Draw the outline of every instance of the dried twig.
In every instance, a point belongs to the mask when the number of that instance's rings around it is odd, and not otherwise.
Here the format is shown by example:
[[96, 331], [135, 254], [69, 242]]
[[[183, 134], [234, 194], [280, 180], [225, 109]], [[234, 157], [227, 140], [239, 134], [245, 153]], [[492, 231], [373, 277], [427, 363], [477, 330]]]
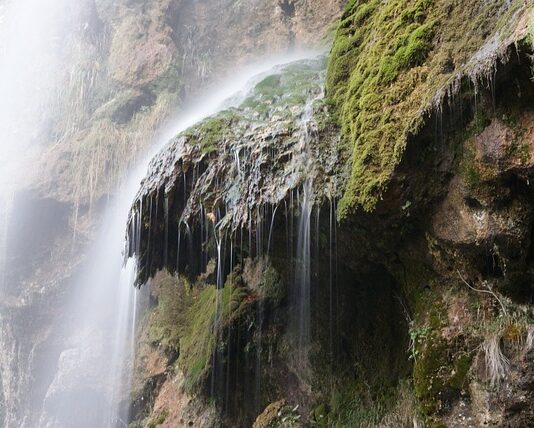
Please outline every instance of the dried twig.
[[478, 289], [470, 285], [464, 278], [461, 274], [459, 270], [457, 270], [457, 272], [459, 276], [463, 283], [467, 285], [470, 289], [477, 292], [482, 293], [490, 294], [491, 295], [497, 300], [501, 307], [504, 315], [506, 316], [508, 315], [505, 307], [502, 301], [494, 291], [490, 289], [486, 290], [487, 289]]

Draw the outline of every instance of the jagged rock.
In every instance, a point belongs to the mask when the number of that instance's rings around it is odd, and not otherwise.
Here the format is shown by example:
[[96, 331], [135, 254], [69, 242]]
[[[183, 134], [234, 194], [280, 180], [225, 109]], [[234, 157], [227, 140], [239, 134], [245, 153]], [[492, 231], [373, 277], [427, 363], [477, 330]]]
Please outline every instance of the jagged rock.
[[[512, 200], [507, 204], [497, 209], [494, 205], [486, 207], [480, 204], [466, 188], [465, 184], [458, 177], [451, 181], [446, 198], [433, 216], [433, 234], [442, 244], [454, 249], [456, 257], [466, 257], [471, 258], [471, 265], [477, 266], [483, 271], [487, 269], [497, 274], [497, 270], [506, 270], [507, 264], [520, 263], [526, 259], [529, 246], [529, 233], [532, 215], [532, 207], [526, 199], [520, 197]], [[494, 266], [486, 266], [487, 260], [491, 259], [492, 255], [496, 257]]]
[[273, 403], [269, 404], [266, 408], [257, 418], [253, 425], [253, 428], [267, 428], [276, 422], [279, 417], [279, 412], [281, 412], [282, 408], [288, 404], [285, 400], [280, 400]]
[[162, 384], [152, 410], [151, 414], [155, 417], [162, 414], [166, 415], [163, 422], [157, 426], [164, 428], [183, 428], [187, 427], [210, 428], [215, 428], [220, 426], [220, 420], [215, 407], [190, 394], [184, 389], [183, 380], [183, 374], [179, 372], [173, 377], [170, 377]]
[[[239, 229], [251, 230], [252, 225], [261, 220], [263, 208], [267, 206], [282, 213], [290, 209], [293, 202], [301, 203], [298, 197], [294, 202], [292, 192], [309, 192], [310, 204], [320, 204], [326, 200], [333, 200], [338, 193], [342, 179], [336, 145], [337, 129], [329, 122], [322, 99], [324, 58], [291, 64], [258, 82], [238, 107], [224, 111], [204, 121], [179, 135], [166, 146], [152, 161], [132, 209], [129, 228], [129, 254], [139, 256], [139, 278], [142, 283], [166, 260], [158, 245], [150, 246], [148, 240], [167, 239], [171, 242], [167, 259], [171, 264], [176, 262], [177, 247], [184, 244], [174, 242], [178, 231], [183, 228], [184, 234], [197, 233], [208, 220], [207, 230], [215, 227], [218, 234], [233, 233]], [[145, 271], [145, 262], [149, 259], [155, 262]], [[166, 224], [167, 230], [161, 230], [158, 225]], [[154, 210], [161, 204], [164, 210]]]
[[[101, 380], [108, 377], [99, 359], [101, 352], [101, 345], [95, 340], [97, 335], [88, 332], [85, 336], [87, 342], [76, 348], [69, 349], [62, 352], [59, 358], [57, 372], [48, 389], [45, 396], [39, 426], [50, 428], [60, 428], [70, 423], [73, 419], [77, 420], [77, 426], [88, 427], [102, 424], [109, 416], [106, 411], [110, 406], [110, 398], [106, 383]], [[99, 414], [83, 412], [87, 407], [81, 403], [93, 402], [92, 408], [101, 409]]]

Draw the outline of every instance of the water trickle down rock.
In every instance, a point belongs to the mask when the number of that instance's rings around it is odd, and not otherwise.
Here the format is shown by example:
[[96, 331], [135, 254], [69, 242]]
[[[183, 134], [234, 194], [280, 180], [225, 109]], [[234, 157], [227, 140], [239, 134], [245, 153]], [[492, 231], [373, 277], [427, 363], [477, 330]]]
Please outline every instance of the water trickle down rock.
[[[126, 255], [139, 257], [138, 284], [142, 284], [159, 269], [166, 268], [195, 276], [206, 270], [206, 252], [214, 235], [229, 247], [234, 245], [232, 238], [241, 230], [250, 237], [240, 250], [250, 257], [264, 254], [270, 244], [270, 226], [274, 220], [265, 213], [283, 215], [284, 209], [277, 210], [277, 206], [294, 203], [297, 213], [302, 209], [302, 198], [310, 197], [309, 206], [337, 197], [340, 176], [337, 148], [337, 129], [328, 122], [326, 108], [323, 102], [324, 58], [300, 61], [278, 69], [260, 81], [237, 108], [231, 108], [203, 121], [175, 137], [153, 160], [132, 208], [128, 229], [129, 243]], [[303, 191], [307, 181], [312, 185], [308, 192]], [[290, 197], [294, 190], [299, 194], [298, 198]], [[222, 251], [230, 257], [230, 251]]]

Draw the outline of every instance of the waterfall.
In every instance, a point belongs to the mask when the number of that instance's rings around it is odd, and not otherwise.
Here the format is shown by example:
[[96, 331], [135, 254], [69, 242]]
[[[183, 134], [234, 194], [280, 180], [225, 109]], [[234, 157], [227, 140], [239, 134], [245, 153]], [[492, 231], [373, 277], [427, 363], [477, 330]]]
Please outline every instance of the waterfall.
[[[0, 389], [0, 425], [10, 428], [32, 426], [28, 413], [34, 393], [34, 388], [30, 388], [33, 360], [40, 338], [31, 336], [33, 326], [38, 325], [38, 315], [30, 313], [29, 306], [39, 299], [29, 287], [24, 287], [15, 273], [29, 263], [17, 251], [23, 244], [31, 248], [31, 242], [23, 242], [34, 237], [22, 237], [17, 226], [19, 220], [13, 210], [21, 189], [31, 181], [36, 170], [33, 164], [47, 144], [53, 144], [55, 137], [49, 134], [50, 125], [59, 114], [57, 99], [61, 94], [67, 70], [63, 63], [72, 55], [73, 22], [84, 1], [72, 2], [65, 0], [5, 0], [0, 3], [0, 129], [1, 133], [0, 144]], [[38, 209], [30, 205], [25, 208], [30, 211]]]
[[299, 219], [297, 245], [296, 262], [297, 263], [295, 277], [298, 300], [298, 350], [300, 363], [305, 366], [307, 359], [307, 352], [306, 348], [310, 341], [310, 313], [311, 285], [310, 232], [312, 205], [312, 184], [310, 179], [307, 179], [303, 187], [303, 194]]
[[[308, 361], [308, 347], [311, 337], [310, 327], [311, 313], [311, 258], [310, 254], [311, 242], [311, 215], [313, 208], [313, 180], [311, 174], [306, 174], [306, 178], [302, 188], [302, 195], [299, 199], [300, 207], [297, 235], [297, 244], [295, 258], [295, 278], [294, 291], [297, 316], [296, 317], [297, 340], [298, 360], [300, 368], [306, 368]], [[313, 104], [315, 97], [307, 101], [301, 121], [302, 134], [301, 139], [301, 154], [304, 158], [302, 164], [308, 172], [312, 170], [310, 151], [310, 143], [314, 133], [310, 129], [313, 116]]]
[[[287, 58], [279, 58], [249, 67], [221, 85], [207, 96], [200, 97], [198, 102], [185, 110], [164, 133], [164, 137], [152, 145], [151, 151], [124, 181], [117, 191], [118, 197], [112, 199], [107, 205], [99, 234], [86, 257], [87, 261], [74, 280], [65, 306], [58, 309], [61, 313], [54, 327], [55, 333], [61, 340], [62, 348], [56, 364], [50, 364], [40, 368], [39, 379], [50, 379], [41, 408], [37, 426], [50, 428], [75, 427], [108, 427], [123, 426], [128, 420], [128, 392], [130, 385], [134, 354], [135, 327], [137, 315], [143, 309], [135, 302], [141, 300], [139, 293], [133, 286], [135, 275], [135, 260], [123, 261], [124, 229], [130, 208], [140, 183], [145, 174], [149, 160], [173, 136], [220, 109], [239, 104], [250, 88], [276, 65], [307, 57], [310, 53], [299, 53]], [[223, 286], [224, 235], [219, 237], [217, 269], [218, 287]], [[138, 230], [132, 236], [136, 241], [140, 238]], [[194, 236], [188, 232], [187, 239], [190, 244]], [[140, 216], [134, 223], [140, 228]], [[206, 234], [211, 232], [206, 227]], [[36, 426], [30, 424], [20, 426]]]
[[55, 89], [62, 75], [60, 68], [60, 47], [57, 42], [63, 38], [69, 15], [64, 11], [70, 9], [72, 14], [76, 7], [66, 5], [66, 0], [5, 0], [0, 6], [0, 126], [3, 135], [0, 141], [0, 295], [6, 291], [6, 258], [8, 254], [7, 234], [14, 194], [21, 182], [31, 177], [32, 170], [27, 167], [28, 160], [39, 150], [39, 145], [46, 131], [46, 122], [54, 113], [54, 103]]
[[[58, 290], [47, 290], [47, 284], [7, 283], [10, 265], [8, 258], [12, 243], [32, 237], [8, 236], [18, 219], [10, 213], [19, 188], [24, 188], [42, 151], [52, 144], [61, 144], [60, 136], [48, 135], [50, 121], [59, 120], [60, 108], [67, 98], [63, 85], [76, 60], [68, 51], [68, 40], [80, 26], [76, 12], [83, 2], [72, 3], [65, 0], [5, 0], [0, 6], [0, 126], [2, 133], [0, 144], [0, 306], [0, 425], [9, 428], [81, 428], [126, 426], [128, 422], [129, 393], [134, 360], [136, 324], [141, 315], [146, 297], [134, 287], [136, 260], [124, 260], [124, 226], [127, 222], [130, 209], [150, 159], [173, 136], [221, 109], [239, 104], [250, 88], [275, 66], [310, 57], [310, 52], [300, 52], [252, 65], [213, 88], [169, 122], [160, 139], [152, 143], [149, 152], [116, 187], [115, 193], [100, 210], [96, 237], [84, 250], [83, 261]], [[223, 281], [225, 242], [218, 242], [217, 288], [222, 288]], [[39, 316], [46, 310], [49, 325], [41, 326]], [[139, 215], [133, 239], [140, 240], [140, 219]], [[185, 223], [188, 246], [194, 238]], [[72, 260], [63, 261], [74, 265], [79, 261], [71, 254]], [[212, 233], [206, 226], [206, 236]]]
[[[281, 63], [290, 62], [293, 58], [278, 58], [246, 69], [227, 82], [220, 85], [220, 89], [200, 98], [196, 105], [190, 106], [168, 130], [160, 141], [153, 144], [151, 151], [135, 169], [118, 192], [119, 198], [107, 208], [101, 232], [88, 258], [88, 263], [81, 275], [70, 307], [62, 309], [70, 319], [64, 330], [65, 341], [72, 346], [61, 353], [57, 371], [44, 403], [40, 424], [44, 427], [74, 427], [70, 422], [75, 414], [87, 415], [85, 421], [81, 421], [78, 427], [115, 427], [128, 419], [127, 409], [121, 401], [126, 400], [133, 360], [133, 340], [135, 332], [135, 313], [143, 309], [136, 306], [135, 301], [139, 292], [133, 287], [135, 276], [135, 260], [123, 261], [124, 229], [132, 203], [141, 181], [145, 176], [148, 164], [156, 152], [173, 136], [223, 108], [239, 104], [243, 97], [262, 74]], [[219, 236], [217, 269], [218, 287], [222, 288], [223, 255], [221, 255], [224, 236]], [[77, 394], [60, 395], [62, 388], [78, 390], [85, 395], [89, 394], [99, 399], [83, 399]], [[83, 373], [72, 373], [73, 367], [83, 367]], [[61, 406], [57, 406], [56, 396], [61, 396]], [[139, 233], [135, 231], [130, 235], [139, 240]], [[188, 240], [193, 239], [192, 235], [188, 234]], [[140, 217], [135, 222], [139, 226]]]
[[106, 427], [125, 426], [128, 416], [129, 376], [132, 368], [136, 305], [139, 292], [133, 286], [135, 275], [135, 262], [130, 260], [123, 266], [123, 251], [124, 245], [123, 224], [127, 221], [129, 206], [135, 195], [139, 178], [143, 170], [140, 166], [118, 191], [119, 197], [108, 204], [100, 232], [87, 257], [87, 261], [75, 281], [70, 299], [62, 309], [61, 326], [57, 326], [64, 348], [61, 352], [57, 366], [44, 367], [41, 376], [52, 379], [43, 403], [39, 423], [40, 427]]

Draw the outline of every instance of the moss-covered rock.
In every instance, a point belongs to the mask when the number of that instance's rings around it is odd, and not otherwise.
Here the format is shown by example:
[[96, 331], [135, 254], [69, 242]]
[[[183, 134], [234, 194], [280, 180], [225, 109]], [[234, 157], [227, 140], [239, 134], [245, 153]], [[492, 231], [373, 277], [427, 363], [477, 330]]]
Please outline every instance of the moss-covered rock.
[[[464, 3], [441, 0], [397, 0], [384, 3], [377, 0], [362, 1], [354, 0], [348, 4], [339, 26], [329, 60], [327, 83], [328, 96], [333, 104], [342, 130], [342, 145], [349, 160], [351, 175], [340, 206], [339, 215], [345, 217], [358, 206], [370, 212], [382, 197], [392, 175], [403, 156], [408, 139], [420, 130], [424, 122], [424, 112], [433, 107], [438, 93], [459, 75], [470, 72], [473, 64], [468, 61], [480, 49], [477, 67], [484, 70], [483, 57], [493, 55], [492, 48], [484, 44], [493, 37], [503, 41], [514, 31], [518, 16], [516, 12], [524, 6], [522, 1], [504, 2], [473, 1], [467, 8]], [[500, 42], [494, 42], [491, 46], [498, 47]], [[437, 103], [442, 103], [438, 96]]]
[[180, 355], [177, 363], [185, 375], [186, 385], [190, 388], [198, 388], [214, 368], [212, 364], [217, 345], [225, 346], [220, 342], [224, 331], [226, 331], [251, 311], [254, 298], [250, 295], [250, 291], [236, 283], [234, 276], [230, 276], [222, 290], [210, 285], [198, 285], [193, 288], [193, 299], [190, 307], [186, 309], [185, 319], [180, 327]]
[[[163, 268], [184, 272], [187, 266], [175, 266], [178, 259], [178, 247], [183, 247], [182, 253], [191, 250], [184, 245], [187, 226], [195, 232], [202, 228], [211, 229], [213, 221], [219, 234], [235, 235], [238, 228], [248, 229], [266, 208], [282, 213], [282, 207], [292, 203], [291, 194], [301, 192], [306, 180], [312, 182], [313, 204], [337, 197], [344, 176], [338, 173], [341, 168], [336, 147], [338, 130], [331, 120], [323, 100], [323, 87], [326, 61], [323, 56], [314, 59], [294, 62], [274, 70], [251, 87], [237, 107], [227, 109], [191, 127], [176, 137], [154, 158], [132, 209], [131, 221], [142, 216], [140, 249], [130, 248], [130, 252], [139, 251], [139, 281], [143, 282], [157, 270]], [[168, 239], [169, 254], [165, 255], [159, 245], [147, 246], [148, 236], [153, 240]], [[201, 250], [209, 249], [212, 242], [200, 244]], [[193, 266], [188, 266], [191, 276], [198, 274]], [[151, 205], [158, 205], [162, 209], [152, 210]]]
[[292, 408], [287, 404], [285, 400], [279, 400], [279, 401], [269, 404], [265, 410], [259, 415], [253, 425], [253, 428], [299, 428], [303, 426], [300, 421], [301, 417], [296, 411], [296, 408]]

